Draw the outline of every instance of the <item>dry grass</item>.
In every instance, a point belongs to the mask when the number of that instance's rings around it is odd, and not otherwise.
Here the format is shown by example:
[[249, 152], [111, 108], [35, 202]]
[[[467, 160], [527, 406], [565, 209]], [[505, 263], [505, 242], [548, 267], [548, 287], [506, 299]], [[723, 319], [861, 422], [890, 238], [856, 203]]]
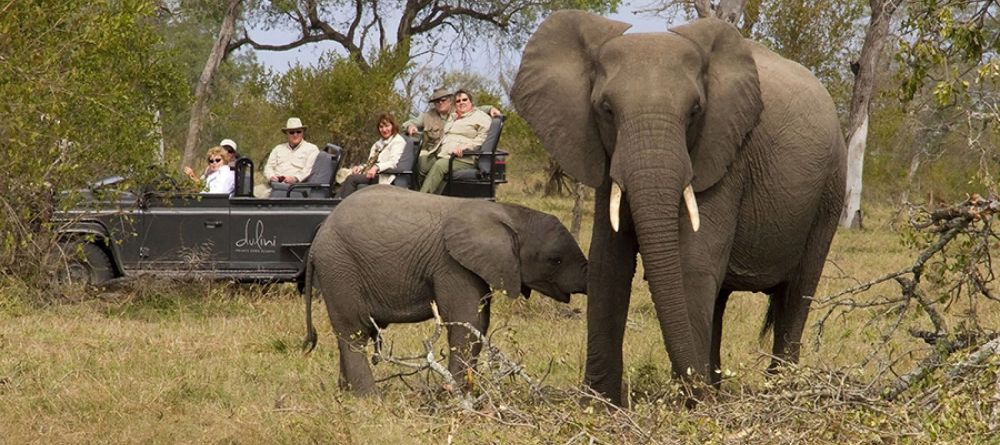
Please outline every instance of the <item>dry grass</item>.
[[[476, 411], [464, 411], [438, 385], [431, 372], [384, 381], [379, 396], [360, 400], [337, 389], [337, 350], [321, 304], [314, 317], [321, 332], [317, 350], [305, 357], [298, 351], [304, 329], [301, 301], [291, 285], [267, 287], [143, 280], [121, 289], [71, 296], [77, 302], [38, 307], [27, 303], [16, 286], [0, 289], [0, 436], [5, 443], [457, 443], [540, 444], [559, 443], [997, 443], [987, 424], [998, 359], [993, 357], [988, 368], [958, 393], [945, 395], [934, 412], [909, 399], [888, 403], [863, 390], [878, 377], [880, 360], [858, 370], [885, 326], [868, 323], [867, 313], [836, 313], [827, 321], [821, 338], [811, 325], [802, 366], [774, 379], [763, 376], [770, 341], [757, 339], [767, 299], [757, 294], [736, 294], [727, 309], [723, 361], [728, 378], [716, 400], [688, 409], [682, 408], [678, 388], [670, 382], [668, 362], [645, 282], [636, 278], [626, 337], [626, 379], [630, 387], [630, 410], [610, 412], [601, 402], [579, 403], [585, 397], [579, 385], [585, 359], [585, 300], [578, 297], [568, 306], [543, 298], [495, 301], [491, 337], [495, 345], [525, 366], [527, 374], [544, 382], [545, 390], [537, 395], [517, 378], [495, 378], [484, 366]], [[867, 231], [838, 233], [818, 293], [823, 296], [909, 264], [916, 252], [903, 247], [889, 223], [891, 214], [874, 210]], [[540, 178], [532, 176], [523, 184], [509, 184], [500, 199], [549, 211], [568, 222], [571, 200], [536, 198], [529, 193]], [[432, 325], [393, 325], [385, 334], [394, 354], [418, 352]], [[922, 357], [906, 353], [923, 345], [902, 331], [881, 351], [899, 373]], [[889, 282], [860, 295], [859, 300], [899, 294], [898, 286]], [[384, 363], [375, 367], [376, 377], [387, 378], [405, 370]], [[984, 326], [999, 326], [1000, 313], [979, 313]], [[589, 246], [589, 216], [585, 216], [581, 244]]]

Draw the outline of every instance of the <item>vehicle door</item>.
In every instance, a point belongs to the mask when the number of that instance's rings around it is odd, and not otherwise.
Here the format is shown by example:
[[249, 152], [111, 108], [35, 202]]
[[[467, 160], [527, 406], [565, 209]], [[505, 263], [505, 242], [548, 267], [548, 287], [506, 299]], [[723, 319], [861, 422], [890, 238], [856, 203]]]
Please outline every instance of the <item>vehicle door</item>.
[[216, 270], [226, 267], [230, 257], [229, 196], [224, 194], [212, 195], [205, 194], [166, 197], [154, 196], [149, 198], [142, 213], [141, 226], [139, 236], [141, 269], [179, 271], [193, 271]]
[[277, 278], [287, 275], [293, 276], [301, 270], [305, 255], [317, 228], [331, 211], [333, 206], [329, 200], [299, 200], [251, 199], [233, 198], [231, 210], [231, 268], [251, 273], [257, 272]]

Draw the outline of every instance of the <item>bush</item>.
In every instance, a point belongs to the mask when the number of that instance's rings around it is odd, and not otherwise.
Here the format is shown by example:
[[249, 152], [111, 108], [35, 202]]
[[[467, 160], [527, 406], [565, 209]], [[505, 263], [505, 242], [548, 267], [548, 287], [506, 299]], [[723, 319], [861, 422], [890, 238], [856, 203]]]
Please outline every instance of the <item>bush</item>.
[[375, 119], [383, 112], [391, 113], [400, 125], [407, 118], [402, 114], [406, 110], [405, 101], [394, 89], [394, 83], [403, 66], [391, 53], [384, 54], [369, 69], [350, 59], [332, 53], [323, 57], [317, 67], [295, 67], [288, 71], [278, 82], [278, 94], [280, 106], [291, 116], [300, 117], [309, 128], [307, 138], [321, 147], [328, 142], [333, 142], [346, 148], [345, 164], [362, 162], [367, 156], [369, 148], [378, 137]]
[[0, 163], [10, 173], [0, 185], [0, 273], [25, 281], [31, 289], [39, 289], [53, 266], [46, 258], [54, 246], [52, 215], [76, 203], [79, 194], [59, 192], [83, 188], [91, 180], [116, 174], [137, 178], [155, 173], [134, 167], [154, 164], [158, 147], [156, 113], [170, 111], [186, 91], [182, 75], [164, 62], [162, 43], [150, 22], [157, 3], [151, 0], [129, 0], [117, 2], [41, 0], [30, 2], [7, 2], [0, 24], [0, 97], [4, 98], [0, 106], [0, 145]]

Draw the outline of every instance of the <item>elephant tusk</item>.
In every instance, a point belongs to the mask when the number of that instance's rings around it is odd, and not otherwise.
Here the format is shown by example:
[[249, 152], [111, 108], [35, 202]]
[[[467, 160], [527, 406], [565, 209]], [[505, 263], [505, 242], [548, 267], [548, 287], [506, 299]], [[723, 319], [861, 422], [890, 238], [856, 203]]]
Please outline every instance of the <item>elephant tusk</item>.
[[620, 207], [622, 196], [622, 191], [619, 185], [613, 182], [611, 189], [611, 194], [609, 206], [610, 220], [612, 228], [615, 232], [619, 232], [620, 220]]
[[692, 186], [690, 184], [684, 189], [683, 194], [684, 199], [692, 225], [693, 231], [698, 232], [700, 225], [700, 218], [694, 192]]

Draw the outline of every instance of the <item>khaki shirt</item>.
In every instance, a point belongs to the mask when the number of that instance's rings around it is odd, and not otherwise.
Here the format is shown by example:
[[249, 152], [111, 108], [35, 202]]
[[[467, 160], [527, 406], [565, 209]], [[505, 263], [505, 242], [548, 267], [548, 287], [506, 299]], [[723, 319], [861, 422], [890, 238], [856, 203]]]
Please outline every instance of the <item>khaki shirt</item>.
[[444, 134], [436, 154], [440, 158], [448, 158], [454, 150], [460, 148], [477, 149], [485, 142], [492, 120], [488, 114], [478, 109], [474, 109], [469, 113], [461, 117], [452, 115], [452, 119], [445, 123]]
[[[454, 105], [449, 112], [443, 115], [439, 113], [433, 108], [422, 113], [416, 117], [403, 123], [401, 127], [405, 133], [411, 125], [416, 127], [423, 135], [422, 148], [423, 153], [438, 146], [444, 133], [444, 127], [447, 123], [454, 115]], [[493, 106], [489, 105], [480, 105], [476, 109], [482, 111], [488, 115]], [[435, 113], [439, 119], [432, 118]]]
[[288, 143], [280, 144], [274, 147], [268, 158], [263, 171], [265, 178], [269, 178], [272, 176], [293, 176], [300, 182], [310, 174], [319, 152], [318, 146], [304, 140], [294, 149], [290, 148]]

